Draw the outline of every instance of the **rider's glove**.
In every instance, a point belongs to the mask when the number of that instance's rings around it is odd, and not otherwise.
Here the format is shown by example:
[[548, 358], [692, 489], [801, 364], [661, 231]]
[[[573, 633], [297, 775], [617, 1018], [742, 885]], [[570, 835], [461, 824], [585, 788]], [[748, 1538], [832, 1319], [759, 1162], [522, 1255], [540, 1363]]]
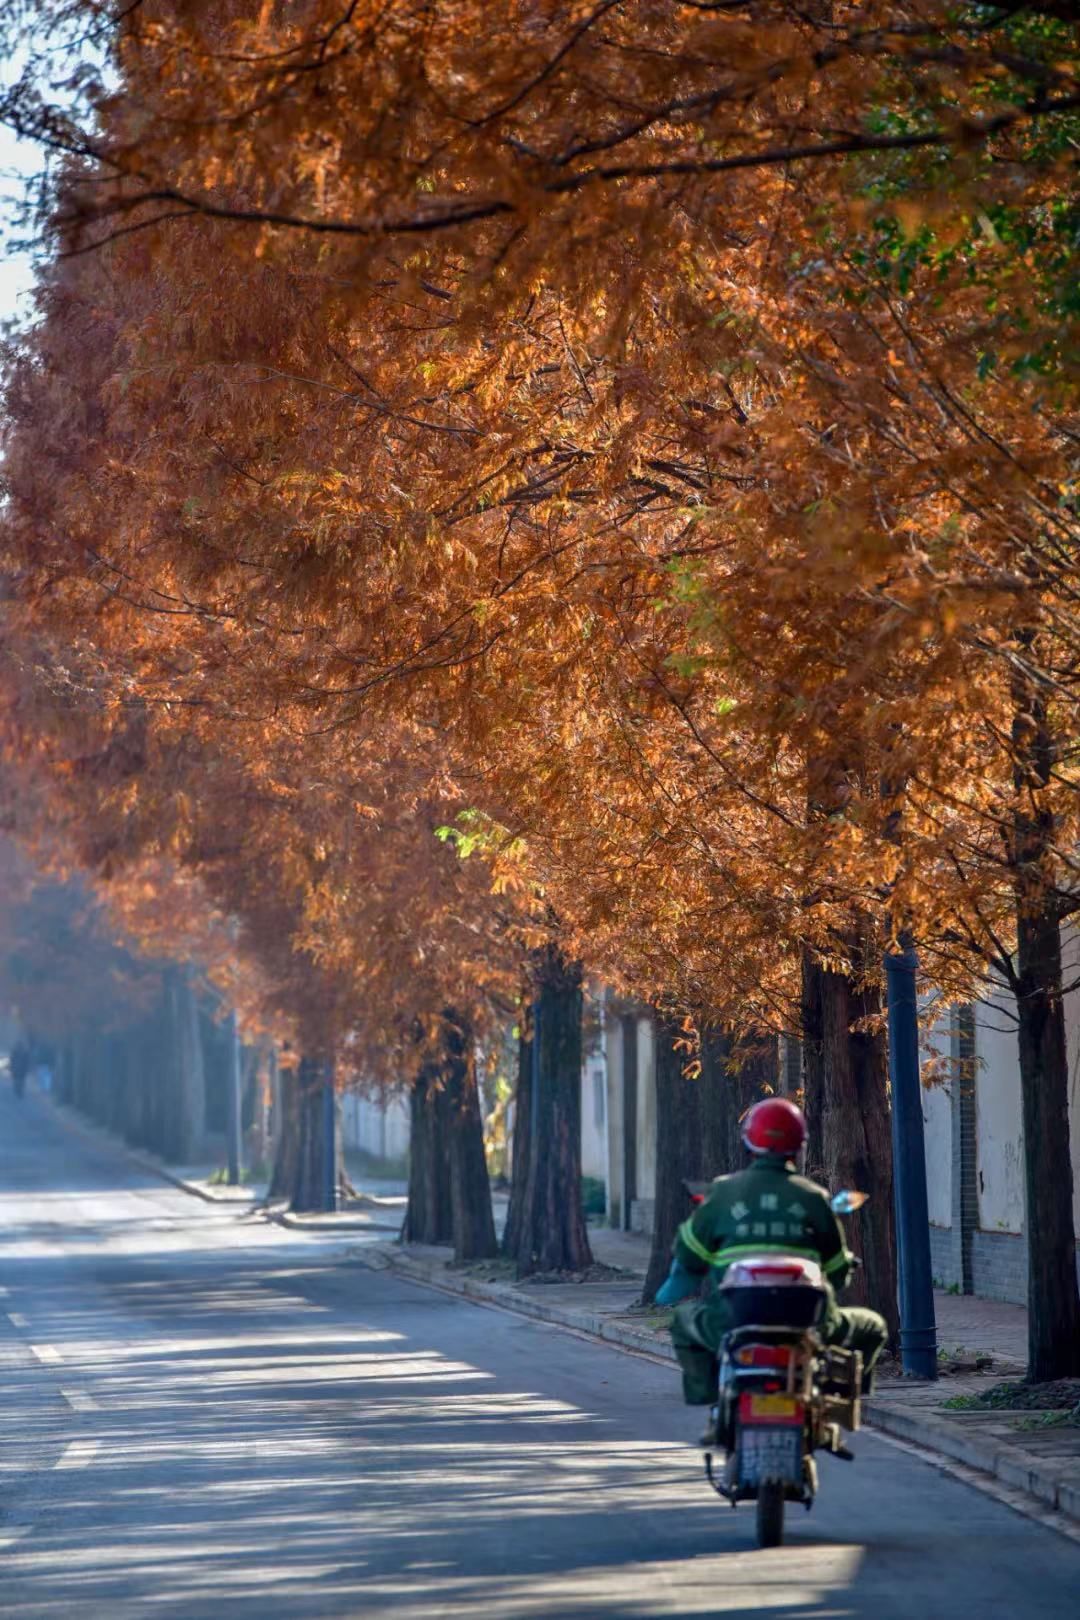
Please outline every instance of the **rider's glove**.
[[673, 1260], [668, 1277], [658, 1291], [655, 1297], [657, 1304], [664, 1306], [673, 1306], [697, 1291], [700, 1279], [684, 1268], [677, 1260]]

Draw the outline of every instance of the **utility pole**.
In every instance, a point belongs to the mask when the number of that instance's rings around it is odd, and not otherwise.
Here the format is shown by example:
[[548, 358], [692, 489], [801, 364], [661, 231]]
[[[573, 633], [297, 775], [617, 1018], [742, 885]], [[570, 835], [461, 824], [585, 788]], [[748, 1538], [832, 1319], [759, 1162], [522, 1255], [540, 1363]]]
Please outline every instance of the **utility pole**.
[[889, 1063], [898, 1260], [901, 1358], [904, 1375], [930, 1379], [937, 1378], [937, 1346], [930, 1246], [920, 1067], [916, 978], [918, 961], [909, 939], [902, 938], [899, 952], [885, 954]]
[[227, 1181], [230, 1186], [239, 1186], [241, 1178], [242, 1156], [241, 1105], [241, 1045], [237, 1018], [234, 1010], [229, 1018], [229, 1061], [227, 1083]]

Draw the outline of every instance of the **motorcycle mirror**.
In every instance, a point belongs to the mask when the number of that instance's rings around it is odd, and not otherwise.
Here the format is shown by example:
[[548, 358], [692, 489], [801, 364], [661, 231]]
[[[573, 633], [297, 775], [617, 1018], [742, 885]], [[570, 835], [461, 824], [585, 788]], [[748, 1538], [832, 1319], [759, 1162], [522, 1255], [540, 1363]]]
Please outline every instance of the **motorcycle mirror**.
[[846, 1215], [856, 1212], [868, 1202], [870, 1195], [865, 1192], [849, 1189], [838, 1191], [830, 1200], [830, 1205], [835, 1214]]

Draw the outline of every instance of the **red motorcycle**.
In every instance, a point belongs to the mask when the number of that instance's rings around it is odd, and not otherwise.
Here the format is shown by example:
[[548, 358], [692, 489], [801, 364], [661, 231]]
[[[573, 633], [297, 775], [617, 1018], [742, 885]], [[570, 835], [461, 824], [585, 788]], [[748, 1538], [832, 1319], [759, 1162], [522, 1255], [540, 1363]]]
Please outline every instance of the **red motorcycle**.
[[[722, 1459], [706, 1449], [705, 1470], [712, 1488], [734, 1508], [741, 1502], [755, 1502], [758, 1546], [775, 1547], [782, 1544], [786, 1504], [793, 1501], [810, 1510], [818, 1489], [817, 1451], [850, 1461], [853, 1457], [841, 1435], [861, 1427], [862, 1354], [824, 1345], [819, 1332], [828, 1296], [819, 1264], [797, 1255], [764, 1254], [731, 1262], [719, 1286], [733, 1323], [720, 1348], [718, 1401], [713, 1413]], [[850, 1213], [866, 1201], [866, 1194], [843, 1192], [830, 1201], [836, 1213]], [[708, 1189], [687, 1184], [693, 1201], [700, 1202]]]

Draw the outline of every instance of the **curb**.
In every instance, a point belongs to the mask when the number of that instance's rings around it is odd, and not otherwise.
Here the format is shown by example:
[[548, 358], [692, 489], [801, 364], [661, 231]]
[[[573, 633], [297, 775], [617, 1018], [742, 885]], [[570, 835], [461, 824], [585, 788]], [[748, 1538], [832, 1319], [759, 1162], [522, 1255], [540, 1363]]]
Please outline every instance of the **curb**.
[[675, 1365], [674, 1351], [669, 1343], [648, 1332], [638, 1332], [596, 1313], [535, 1300], [509, 1285], [454, 1273], [442, 1265], [411, 1257], [391, 1245], [371, 1245], [360, 1258], [373, 1269], [389, 1269], [416, 1283], [481, 1303], [500, 1307], [518, 1315], [568, 1328], [592, 1338]]
[[871, 1401], [866, 1404], [865, 1413], [868, 1426], [948, 1457], [1033, 1497], [1044, 1506], [1069, 1518], [1080, 1520], [1080, 1483], [1071, 1484], [1046, 1473], [1039, 1458], [1019, 1447], [1009, 1448], [955, 1431], [944, 1422]]
[[400, 1230], [400, 1223], [389, 1225], [377, 1222], [350, 1218], [334, 1219], [320, 1224], [321, 1218], [317, 1215], [313, 1218], [296, 1214], [286, 1209], [272, 1210], [261, 1207], [259, 1212], [265, 1219], [288, 1229], [316, 1233], [355, 1232], [376, 1232], [398, 1234]]
[[[869, 1399], [863, 1407], [866, 1426], [917, 1446], [920, 1450], [934, 1452], [1034, 1498], [1042, 1506], [1074, 1520], [1080, 1520], [1080, 1483], [1074, 1485], [1047, 1475], [1037, 1458], [1019, 1448], [1006, 1448], [952, 1431], [941, 1422]], [[455, 1274], [445, 1266], [411, 1257], [388, 1245], [372, 1245], [361, 1258], [375, 1269], [388, 1269], [418, 1284], [570, 1329], [594, 1339], [659, 1362], [675, 1365], [675, 1353], [669, 1342], [588, 1311], [536, 1301], [509, 1285]]]

